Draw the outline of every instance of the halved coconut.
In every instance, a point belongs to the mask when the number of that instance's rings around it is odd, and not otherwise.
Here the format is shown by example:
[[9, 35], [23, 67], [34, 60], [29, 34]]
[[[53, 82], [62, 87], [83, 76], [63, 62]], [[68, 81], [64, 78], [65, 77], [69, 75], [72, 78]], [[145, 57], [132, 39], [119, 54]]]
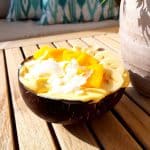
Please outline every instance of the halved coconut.
[[[38, 77], [38, 71], [31, 79], [29, 74], [32, 69], [32, 63], [36, 63], [33, 61], [40, 61], [41, 62], [45, 60], [49, 59], [48, 54], [44, 50], [44, 55], [42, 56], [36, 53], [36, 57], [38, 57], [41, 59], [35, 59], [34, 56], [28, 58], [23, 61], [20, 66], [18, 73], [19, 84], [22, 95], [25, 102], [34, 113], [41, 117], [49, 122], [68, 124], [76, 122], [82, 120], [89, 120], [97, 115], [101, 115], [112, 108], [120, 99], [123, 94], [125, 88], [128, 84], [129, 80], [128, 79], [128, 74], [123, 67], [119, 61], [112, 55], [108, 51], [98, 52], [98, 54], [91, 56], [94, 58], [90, 60], [90, 63], [94, 63], [98, 64], [103, 66], [103, 74], [101, 68], [97, 69], [98, 66], [95, 65], [95, 69], [97, 72], [93, 75], [94, 76], [91, 80], [90, 78], [92, 75], [89, 72], [86, 79], [87, 79], [86, 83], [81, 84], [83, 78], [74, 78], [78, 79], [76, 85], [74, 89], [71, 87], [73, 90], [67, 90], [70, 92], [63, 92], [63, 90], [53, 90], [52, 87], [56, 85], [51, 85], [52, 80], [49, 79], [55, 73], [62, 78], [64, 79], [65, 75], [63, 71], [61, 75], [59, 74], [62, 71], [58, 68], [56, 72], [55, 71], [49, 75], [48, 75], [42, 70], [45, 76], [49, 76], [48, 80], [43, 77], [41, 73]], [[84, 61], [82, 60], [86, 56], [82, 55], [81, 57], [77, 56], [79, 61], [81, 62], [82, 66], [84, 66]], [[86, 74], [82, 72], [87, 66], [87, 69], [89, 64], [87, 61], [86, 66], [81, 72], [81, 75]], [[57, 61], [61, 59], [61, 57], [56, 55]], [[70, 57], [76, 57], [71, 54], [66, 54]], [[94, 79], [99, 82], [102, 84], [97, 84], [97, 82], [93, 81]], [[73, 59], [67, 58], [70, 62]], [[74, 84], [71, 79], [70, 80], [71, 84]], [[51, 73], [51, 68], [54, 66], [49, 67]], [[69, 70], [69, 74], [71, 71], [75, 70]], [[101, 76], [98, 75], [100, 71]], [[64, 64], [64, 68], [67, 66]], [[71, 73], [74, 75], [77, 71], [74, 73]], [[40, 89], [38, 86], [36, 85], [40, 85]], [[62, 85], [58, 88], [63, 87]], [[73, 78], [74, 76], [69, 77]], [[80, 85], [78, 88], [78, 84]], [[40, 81], [39, 77], [40, 76]]]

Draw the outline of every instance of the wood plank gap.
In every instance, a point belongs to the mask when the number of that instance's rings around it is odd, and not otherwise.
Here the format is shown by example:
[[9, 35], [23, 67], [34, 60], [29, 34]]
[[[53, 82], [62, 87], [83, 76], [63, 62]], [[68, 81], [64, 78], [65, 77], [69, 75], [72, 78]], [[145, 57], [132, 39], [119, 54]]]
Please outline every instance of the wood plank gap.
[[98, 138], [92, 128], [90, 124], [87, 122], [86, 125], [89, 131], [93, 137], [96, 142], [96, 144], [101, 148], [99, 149], [104, 150], [104, 146], [103, 145]]
[[[81, 40], [84, 44], [88, 46], [88, 47], [90, 46], [92, 45], [90, 45], [86, 42], [83, 40], [81, 39], [83, 38], [79, 38], [79, 40]], [[88, 38], [88, 37], [87, 36], [87, 38]]]
[[110, 39], [119, 44], [120, 42], [115, 39], [111, 38], [113, 37], [107, 37]]
[[57, 48], [57, 47], [53, 41], [51, 44], [50, 42], [50, 45], [56, 48]]
[[[12, 96], [10, 88], [8, 88], [8, 97], [9, 101], [8, 101], [10, 113], [11, 125], [12, 132], [14, 145], [13, 145], [15, 150], [19, 150], [18, 135], [16, 126], [16, 122], [14, 112], [12, 100]], [[5, 70], [6, 76], [7, 86], [10, 87], [10, 83], [8, 75], [8, 69], [6, 61], [6, 54], [4, 50], [3, 52], [4, 58]]]
[[36, 46], [39, 50], [40, 48], [40, 47], [37, 43]]
[[53, 138], [55, 145], [57, 149], [57, 150], [61, 150], [61, 147], [58, 141], [58, 139], [56, 135], [55, 131], [52, 125], [53, 124], [51, 124], [47, 122], [47, 125]]
[[138, 93], [134, 87], [130, 87], [126, 88], [126, 91], [125, 91], [129, 96], [130, 94], [130, 98], [131, 96], [133, 100], [139, 105], [147, 112], [150, 114], [150, 98], [145, 97], [143, 96], [139, 93]]
[[146, 149], [145, 148], [144, 146], [136, 136], [132, 130], [132, 128], [131, 130], [127, 124], [119, 114], [118, 112], [113, 109], [111, 111], [112, 113], [122, 125], [128, 132], [131, 136], [139, 145], [140, 147], [141, 145], [142, 149]]
[[126, 92], [124, 94], [136, 105], [141, 109], [142, 109], [143, 113], [144, 111], [149, 117], [150, 115], [150, 113], [141, 106], [135, 101], [131, 95]]
[[23, 57], [23, 59], [27, 58], [25, 56], [25, 52], [24, 54], [23, 49], [24, 48], [20, 47], [19, 48]]
[[67, 39], [66, 42], [70, 47], [73, 47], [68, 41]]

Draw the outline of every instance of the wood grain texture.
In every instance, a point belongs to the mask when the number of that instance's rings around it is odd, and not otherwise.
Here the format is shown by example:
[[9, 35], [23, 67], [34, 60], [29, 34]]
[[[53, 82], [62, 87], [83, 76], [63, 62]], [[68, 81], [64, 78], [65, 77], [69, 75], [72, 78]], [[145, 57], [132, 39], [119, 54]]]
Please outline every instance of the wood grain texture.
[[99, 48], [103, 48], [101, 49], [105, 50], [109, 49], [109, 47], [99, 41], [92, 37], [84, 37], [80, 39], [82, 40], [89, 46], [91, 46], [96, 49]]
[[134, 149], [139, 150], [137, 149], [142, 149], [135, 141], [125, 129], [112, 114], [113, 113], [109, 112], [100, 117], [101, 118], [96, 118], [91, 124], [93, 130], [98, 138], [101, 142], [104, 148], [104, 149], [111, 150], [121, 149], [122, 150]]
[[19, 48], [14, 49], [6, 50], [7, 65], [8, 69], [10, 85], [13, 102], [13, 106], [15, 115], [16, 125], [18, 138], [19, 144], [19, 148], [22, 150], [26, 149], [30, 150], [37, 149], [48, 149], [46, 150], [53, 149], [51, 150], [56, 149], [52, 137], [45, 121], [44, 121], [35, 115], [28, 109], [23, 100], [18, 86], [18, 77], [17, 79], [18, 67], [19, 65], [23, 59], [20, 51]]
[[115, 109], [125, 122], [127, 125], [132, 131], [139, 140], [144, 146], [146, 149], [150, 149], [150, 117], [144, 112], [135, 104], [126, 96], [123, 96], [123, 97], [120, 102], [116, 105]]
[[38, 51], [38, 47], [35, 45], [30, 45], [32, 46], [27, 46], [23, 47], [23, 49], [25, 56], [29, 57], [29, 56], [33, 55], [33, 54], [37, 49]]
[[3, 53], [4, 52], [0, 51], [0, 69], [1, 73], [0, 78], [0, 149], [4, 150], [9, 149], [7, 150], [12, 150], [14, 149], [13, 140], [11, 125], [11, 120], [10, 116], [11, 117], [9, 108], [8, 95], [7, 85], [6, 81], [6, 77], [4, 61]]
[[78, 47], [87, 48], [89, 46], [85, 43], [80, 41], [82, 40], [79, 39], [75, 39], [71, 40], [68, 40], [68, 44], [69, 43], [74, 47]]
[[65, 41], [61, 41], [57, 42], [54, 42], [54, 45], [57, 47], [61, 47], [68, 48], [72, 47]]
[[87, 37], [85, 38], [81, 38], [81, 40], [85, 42], [88, 46], [90, 46], [94, 48], [95, 51], [97, 49], [102, 50], [109, 50], [113, 52], [118, 58], [120, 58], [120, 54], [119, 54], [107, 45], [99, 40], [95, 38], [91, 37]]
[[58, 35], [54, 35], [39, 37], [32, 38], [21, 40], [12, 41], [0, 42], [0, 49], [16, 48], [19, 47], [23, 46], [27, 46], [39, 44], [45, 44], [45, 43], [61, 41], [65, 39], [65, 40], [78, 38], [82, 37], [98, 35], [100, 34], [101, 35], [113, 33], [118, 33], [118, 26], [113, 26], [115, 27], [109, 27], [93, 30], [78, 32], [70, 33], [66, 33]]
[[132, 99], [134, 101], [144, 109], [148, 114], [149, 116], [150, 114], [150, 98], [147, 98], [138, 93], [133, 87], [130, 87], [126, 89], [126, 92]]
[[60, 145], [63, 150], [98, 150], [100, 149], [97, 145], [90, 133], [85, 124], [77, 124], [73, 125], [65, 126], [54, 124], [53, 125], [54, 129], [57, 137], [59, 141]]
[[115, 34], [117, 33], [110, 33], [105, 36], [107, 36], [117, 42], [120, 43], [120, 38], [119, 33]]
[[117, 42], [107, 36], [99, 35], [100, 36], [95, 36], [93, 37], [103, 43], [111, 49], [116, 52], [120, 55], [121, 55], [121, 52], [120, 43]]

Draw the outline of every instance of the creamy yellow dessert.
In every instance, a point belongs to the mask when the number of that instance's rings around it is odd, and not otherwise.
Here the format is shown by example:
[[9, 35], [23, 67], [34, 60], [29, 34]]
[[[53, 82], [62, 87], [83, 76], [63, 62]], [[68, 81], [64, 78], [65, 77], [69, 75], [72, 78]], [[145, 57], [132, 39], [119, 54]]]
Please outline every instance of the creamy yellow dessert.
[[92, 100], [94, 102], [100, 101], [101, 99], [114, 92], [115, 92], [121, 88], [127, 87], [129, 82], [129, 78], [128, 73], [124, 68], [122, 62], [112, 52], [108, 51], [100, 51], [95, 54], [94, 50], [90, 51], [89, 49], [74, 48], [70, 49], [60, 48], [54, 48], [46, 46], [38, 50], [34, 53], [32, 59], [24, 63], [21, 67], [19, 73], [19, 79], [24, 86], [28, 89], [40, 96], [52, 99], [63, 99], [71, 101], [72, 100], [82, 101], [84, 102]]

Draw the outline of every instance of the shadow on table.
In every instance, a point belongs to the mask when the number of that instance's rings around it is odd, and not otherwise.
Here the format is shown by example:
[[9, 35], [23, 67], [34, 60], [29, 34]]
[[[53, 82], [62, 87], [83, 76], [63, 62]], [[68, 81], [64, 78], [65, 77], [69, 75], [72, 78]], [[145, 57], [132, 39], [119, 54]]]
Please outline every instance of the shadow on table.
[[68, 133], [72, 135], [76, 138], [78, 138], [85, 143], [86, 141], [86, 143], [98, 148], [99, 148], [99, 144], [98, 144], [93, 136], [93, 132], [91, 132], [91, 130], [87, 124], [87, 123], [80, 122], [75, 124], [69, 125], [64, 125], [63, 127], [68, 131], [70, 132]]
[[[86, 122], [81, 122], [69, 125], [53, 124], [47, 122], [47, 124], [49, 128], [50, 132], [52, 135], [56, 146], [60, 147], [63, 145], [61, 145], [63, 142], [66, 147], [67, 145], [66, 139], [69, 143], [71, 142], [73, 147], [76, 143], [78, 148], [79, 144], [81, 147], [93, 148], [96, 149], [100, 149], [101, 146], [99, 144], [95, 139], [89, 128], [89, 127]], [[61, 138], [61, 142], [60, 140]]]
[[148, 97], [143, 96], [142, 94], [137, 91], [134, 87], [130, 87], [126, 88], [126, 93], [129, 98], [132, 99], [133, 102], [135, 103], [141, 108], [149, 115], [150, 115], [150, 98]]

